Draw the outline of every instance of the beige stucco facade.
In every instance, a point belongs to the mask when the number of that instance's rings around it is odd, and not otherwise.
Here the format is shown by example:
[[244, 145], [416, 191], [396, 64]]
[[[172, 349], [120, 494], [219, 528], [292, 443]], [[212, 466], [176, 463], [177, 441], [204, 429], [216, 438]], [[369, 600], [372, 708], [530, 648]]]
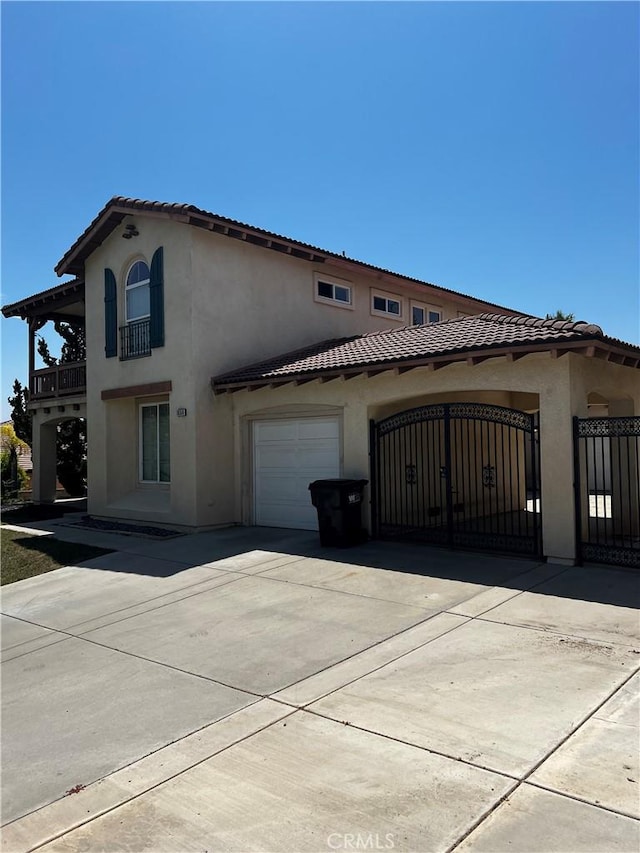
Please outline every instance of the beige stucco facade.
[[[407, 325], [413, 303], [441, 313], [443, 320], [487, 309], [485, 303], [378, 273], [355, 272], [336, 260], [330, 264], [310, 262], [163, 218], [135, 216], [123, 220], [123, 227], [134, 221], [140, 234], [133, 240], [121, 240], [122, 228], [114, 232], [88, 259], [85, 265], [89, 484], [89, 510], [94, 514], [193, 527], [206, 527], [240, 522], [234, 490], [236, 442], [231, 401], [212, 394], [210, 380], [215, 374], [326, 339]], [[148, 357], [122, 361], [104, 356], [104, 317], [103, 294], [104, 268], [112, 269], [118, 283], [118, 317], [124, 317], [124, 279], [132, 263], [141, 258], [148, 263], [158, 246], [164, 247], [164, 283], [165, 343]], [[171, 485], [148, 486], [138, 483], [138, 414], [140, 403], [167, 398], [171, 414]], [[163, 398], [135, 395], [105, 402], [102, 391], [146, 385], [171, 381], [171, 392]], [[351, 305], [345, 307], [316, 299], [317, 278], [351, 287]], [[401, 301], [402, 313], [398, 319], [371, 313], [372, 293], [386, 294]], [[175, 416], [179, 407], [187, 410], [186, 418]]]
[[321, 414], [325, 411], [340, 411], [343, 427], [343, 477], [369, 478], [368, 419], [379, 419], [397, 411], [428, 403], [462, 401], [488, 403], [540, 413], [540, 438], [542, 533], [544, 555], [553, 560], [572, 562], [575, 558], [574, 526], [573, 459], [571, 420], [573, 416], [588, 417], [588, 396], [594, 391], [614, 401], [612, 415], [623, 405], [629, 415], [640, 411], [640, 385], [636, 371], [622, 366], [600, 363], [572, 353], [555, 359], [547, 353], [528, 355], [514, 363], [502, 358], [490, 359], [478, 365], [454, 364], [436, 371], [421, 367], [398, 376], [392, 371], [369, 378], [361, 376], [348, 381], [343, 380], [235, 393], [230, 398], [234, 413], [236, 517], [246, 524], [252, 523], [251, 494], [251, 457], [248, 451], [251, 419], [268, 417], [286, 417], [297, 412]]
[[32, 477], [32, 494], [35, 500], [47, 503], [54, 500], [56, 492], [56, 427], [66, 420], [79, 418], [86, 419], [88, 414], [85, 396], [71, 399], [60, 399], [53, 405], [49, 402], [42, 402], [31, 406], [32, 418], [32, 434], [33, 438], [32, 455], [34, 462]]
[[[210, 377], [327, 339], [410, 325], [412, 304], [437, 312], [445, 320], [496, 309], [488, 304], [336, 258], [314, 261], [271, 250], [158, 214], [128, 215], [84, 261], [87, 361], [86, 415], [88, 426], [88, 472], [89, 512], [94, 516], [142, 521], [189, 529], [255, 523], [252, 425], [258, 420], [332, 416], [340, 423], [340, 475], [369, 480], [369, 423], [405, 409], [438, 401], [489, 403], [539, 415], [543, 554], [552, 560], [571, 563], [575, 559], [572, 418], [600, 414], [640, 414], [640, 383], [637, 369], [579, 353], [535, 352], [513, 359], [506, 355], [407, 370], [282, 385], [215, 395]], [[118, 324], [125, 322], [125, 277], [134, 260], [150, 261], [159, 246], [164, 250], [164, 345], [153, 349], [149, 357], [126, 359], [105, 356], [104, 269], [113, 271], [118, 287]], [[170, 440], [170, 483], [142, 484], [140, 476], [140, 406], [156, 402], [169, 404]], [[51, 446], [55, 414], [37, 405], [34, 455]], [[351, 301], [346, 306], [318, 298], [317, 279], [350, 289]], [[374, 294], [400, 302], [400, 317], [381, 315], [371, 309]], [[53, 468], [47, 461], [34, 479], [36, 494], [46, 501]], [[125, 227], [135, 223], [135, 239], [122, 239]], [[508, 478], [508, 459], [498, 475]]]

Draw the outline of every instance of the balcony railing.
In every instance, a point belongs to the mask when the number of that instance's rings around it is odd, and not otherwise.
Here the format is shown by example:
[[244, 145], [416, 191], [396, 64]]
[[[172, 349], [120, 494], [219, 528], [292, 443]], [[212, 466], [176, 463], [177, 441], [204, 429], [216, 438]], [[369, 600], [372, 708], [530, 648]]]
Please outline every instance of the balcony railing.
[[148, 318], [138, 321], [132, 322], [120, 327], [120, 359], [125, 360], [151, 355], [150, 339], [150, 322]]
[[33, 371], [30, 376], [30, 396], [32, 400], [72, 396], [86, 393], [86, 362], [65, 363], [48, 368]]

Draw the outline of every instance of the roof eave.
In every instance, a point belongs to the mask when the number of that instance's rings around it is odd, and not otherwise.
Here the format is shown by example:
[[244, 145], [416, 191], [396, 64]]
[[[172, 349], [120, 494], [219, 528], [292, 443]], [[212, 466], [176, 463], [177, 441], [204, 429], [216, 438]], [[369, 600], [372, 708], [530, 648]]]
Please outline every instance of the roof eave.
[[152, 217], [168, 219], [191, 225], [316, 263], [330, 263], [354, 271], [364, 271], [382, 281], [399, 281], [419, 292], [426, 287], [431, 288], [468, 307], [488, 306], [510, 315], [521, 315], [519, 311], [492, 303], [485, 300], [428, 282], [385, 269], [246, 224], [199, 209], [192, 205], [173, 205], [136, 199], [126, 199], [116, 196], [108, 202], [54, 268], [58, 276], [65, 274], [84, 275], [84, 260], [98, 248], [126, 216], [140, 214]]
[[[84, 258], [101, 245], [108, 236], [130, 211], [108, 202], [85, 231], [63, 256], [54, 269], [55, 273], [59, 276], [67, 274], [80, 275], [84, 274]], [[110, 219], [115, 219], [113, 227], [108, 230], [101, 239], [96, 239], [96, 233], [100, 233]], [[84, 254], [84, 251], [91, 247], [88, 253]], [[80, 256], [81, 260], [77, 260]]]
[[34, 294], [20, 301], [3, 306], [1, 310], [4, 318], [17, 317], [24, 320], [33, 317], [43, 317], [48, 314], [57, 315], [59, 310], [70, 305], [84, 301], [84, 291], [85, 285], [84, 281], [78, 279], [61, 284], [54, 288]]
[[287, 375], [276, 375], [237, 381], [211, 380], [211, 386], [215, 395], [245, 390], [256, 390], [260, 388], [281, 386], [287, 384], [301, 385], [315, 380], [326, 381], [342, 378], [349, 379], [364, 375], [368, 377], [390, 371], [401, 374], [417, 368], [426, 368], [434, 371], [455, 363], [466, 363], [470, 366], [475, 366], [491, 358], [503, 357], [512, 363], [528, 355], [547, 352], [553, 358], [558, 358], [571, 352], [591, 358], [598, 358], [625, 366], [640, 368], [640, 354], [611, 344], [599, 338], [574, 341], [557, 341], [532, 344], [471, 348], [415, 358], [401, 358], [380, 362], [373, 362], [341, 368], [310, 371]]

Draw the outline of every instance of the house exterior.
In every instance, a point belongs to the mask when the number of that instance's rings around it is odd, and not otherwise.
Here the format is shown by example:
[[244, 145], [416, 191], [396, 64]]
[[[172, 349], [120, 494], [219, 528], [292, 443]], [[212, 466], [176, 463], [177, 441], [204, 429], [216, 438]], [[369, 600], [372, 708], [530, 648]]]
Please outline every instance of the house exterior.
[[[477, 525], [472, 519], [521, 516], [528, 506], [527, 526], [535, 518], [535, 531], [525, 549], [561, 562], [574, 562], [577, 552], [573, 420], [594, 414], [635, 418], [640, 413], [639, 348], [608, 337], [595, 325], [538, 320], [460, 293], [406, 277], [186, 205], [114, 197], [101, 211], [55, 266], [58, 275], [73, 275], [73, 280], [3, 308], [3, 314], [28, 320], [30, 331], [31, 408], [34, 418], [34, 499], [53, 500], [55, 484], [55, 425], [68, 417], [87, 417], [89, 513], [99, 517], [133, 520], [194, 530], [234, 524], [313, 528], [316, 519], [307, 491], [308, 482], [321, 477], [356, 477], [372, 481], [365, 508], [366, 524], [374, 531], [428, 528]], [[87, 362], [40, 371], [34, 369], [35, 334], [44, 322], [60, 320], [86, 323]], [[625, 486], [624, 502], [633, 551], [633, 517], [637, 510], [638, 484], [635, 473]], [[432, 425], [410, 436], [401, 417], [411, 410], [408, 422]], [[396, 498], [405, 506], [402, 524], [389, 508]], [[400, 435], [398, 448], [384, 450], [384, 435]], [[436, 439], [448, 448], [448, 468], [436, 452]], [[624, 463], [637, 464], [635, 448]]]

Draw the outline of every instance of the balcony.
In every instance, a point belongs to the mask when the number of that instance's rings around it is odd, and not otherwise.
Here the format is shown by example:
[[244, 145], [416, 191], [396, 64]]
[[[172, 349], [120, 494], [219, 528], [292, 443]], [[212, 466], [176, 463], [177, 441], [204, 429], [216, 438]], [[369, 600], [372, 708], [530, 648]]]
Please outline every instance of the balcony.
[[30, 399], [35, 401], [86, 394], [86, 361], [60, 364], [53, 367], [32, 371], [30, 375]]
[[126, 325], [120, 327], [120, 360], [127, 360], [151, 355], [150, 336], [150, 320], [147, 318], [142, 320], [131, 322]]

